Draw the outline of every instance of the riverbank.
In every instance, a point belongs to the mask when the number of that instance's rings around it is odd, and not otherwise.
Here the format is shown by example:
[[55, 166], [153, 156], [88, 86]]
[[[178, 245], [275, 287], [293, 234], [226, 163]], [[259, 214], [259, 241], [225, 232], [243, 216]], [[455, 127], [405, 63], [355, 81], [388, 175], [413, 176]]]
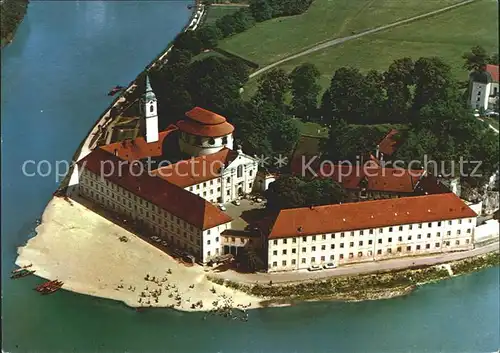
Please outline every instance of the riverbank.
[[492, 253], [450, 263], [390, 272], [382, 272], [364, 275], [333, 277], [317, 280], [303, 281], [299, 283], [267, 284], [242, 284], [212, 276], [208, 276], [212, 282], [259, 297], [268, 298], [261, 303], [262, 306], [277, 305], [289, 305], [302, 301], [318, 301], [329, 300], [350, 302], [357, 301], [387, 299], [407, 295], [411, 293], [420, 286], [430, 283], [477, 271], [486, 268], [500, 265], [500, 257], [498, 250]]
[[2, 0], [0, 3], [0, 14], [1, 42], [0, 47], [2, 48], [6, 45], [12, 42], [16, 31], [18, 27], [23, 20], [26, 14], [29, 0]]
[[76, 201], [65, 201], [64, 198], [55, 197], [49, 203], [42, 217], [42, 222], [36, 229], [37, 235], [29, 240], [25, 246], [18, 248], [17, 266], [31, 265], [37, 276], [50, 280], [58, 279], [64, 282], [63, 289], [87, 295], [121, 301], [131, 307], [167, 307], [185, 311], [206, 311], [217, 310], [225, 306], [253, 308], [259, 307], [262, 299], [233, 289], [215, 284], [208, 280], [203, 267], [196, 265], [189, 267], [175, 260], [163, 251], [90, 209], [84, 200]]

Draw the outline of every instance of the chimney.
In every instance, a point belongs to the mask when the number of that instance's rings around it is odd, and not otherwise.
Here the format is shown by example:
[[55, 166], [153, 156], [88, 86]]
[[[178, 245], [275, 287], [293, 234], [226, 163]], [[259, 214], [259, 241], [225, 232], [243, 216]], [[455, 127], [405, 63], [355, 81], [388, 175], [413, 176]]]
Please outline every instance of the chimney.
[[381, 158], [379, 158], [380, 150], [378, 143], [376, 147], [376, 153], [375, 151], [376, 155], [376, 158], [379, 159]]
[[299, 233], [303, 231], [303, 227], [301, 226], [299, 226], [297, 230], [298, 230]]
[[117, 156], [118, 154], [118, 149], [114, 149], [114, 155]]
[[238, 154], [242, 154], [243, 153], [242, 148], [242, 146], [241, 145], [237, 145], [237, 152]]

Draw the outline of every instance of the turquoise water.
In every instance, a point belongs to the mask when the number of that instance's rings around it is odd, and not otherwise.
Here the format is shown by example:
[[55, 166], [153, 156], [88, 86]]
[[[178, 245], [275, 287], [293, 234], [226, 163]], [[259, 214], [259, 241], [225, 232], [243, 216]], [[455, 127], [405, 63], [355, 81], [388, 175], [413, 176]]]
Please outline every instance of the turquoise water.
[[248, 323], [213, 317], [203, 320], [203, 314], [183, 313], [160, 309], [138, 313], [118, 303], [62, 291], [47, 297], [38, 296], [32, 289], [40, 280], [35, 277], [12, 281], [7, 279], [16, 255], [16, 248], [29, 238], [35, 223], [58, 184], [53, 176], [24, 177], [21, 167], [25, 160], [47, 160], [54, 166], [56, 161], [69, 159], [96, 119], [112, 100], [105, 93], [116, 84], [126, 84], [157, 55], [184, 25], [190, 14], [187, 8], [188, 1], [133, 2], [129, 1], [66, 1], [44, 2], [37, 1], [30, 4], [27, 16], [17, 32], [14, 42], [2, 51], [2, 196], [2, 281], [3, 349], [10, 352], [271, 352], [489, 352], [499, 348], [499, 269], [495, 268], [420, 288], [409, 297], [374, 302], [352, 303], [306, 303], [292, 307], [267, 309], [252, 311]]

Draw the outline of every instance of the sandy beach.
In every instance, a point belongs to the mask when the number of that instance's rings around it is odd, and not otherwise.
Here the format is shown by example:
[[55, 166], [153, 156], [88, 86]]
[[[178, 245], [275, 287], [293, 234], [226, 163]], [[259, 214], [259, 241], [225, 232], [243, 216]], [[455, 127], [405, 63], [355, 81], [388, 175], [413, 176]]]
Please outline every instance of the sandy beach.
[[[229, 304], [234, 307], [257, 308], [262, 299], [210, 282], [203, 267], [198, 265], [189, 267], [176, 261], [170, 256], [133, 234], [73, 200], [69, 203], [62, 198], [55, 197], [49, 203], [44, 212], [41, 223], [36, 229], [37, 235], [24, 246], [18, 248], [17, 266], [32, 264], [32, 269], [36, 270], [36, 275], [51, 280], [58, 279], [64, 282], [63, 289], [84, 294], [121, 301], [132, 307], [172, 307], [179, 310], [190, 311], [208, 311]], [[199, 301], [203, 302], [203, 307], [191, 307]], [[129, 241], [119, 241], [124, 235]], [[147, 275], [155, 281], [144, 279]]]

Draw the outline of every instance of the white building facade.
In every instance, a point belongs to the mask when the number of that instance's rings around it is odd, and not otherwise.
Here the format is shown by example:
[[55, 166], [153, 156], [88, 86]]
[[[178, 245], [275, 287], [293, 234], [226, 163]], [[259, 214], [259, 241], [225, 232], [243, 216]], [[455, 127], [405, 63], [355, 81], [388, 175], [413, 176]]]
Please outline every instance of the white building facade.
[[497, 103], [499, 98], [499, 93], [498, 66], [494, 65], [487, 65], [484, 71], [478, 72], [474, 72], [470, 74], [470, 104], [473, 109], [485, 109], [483, 110], [493, 109]]

